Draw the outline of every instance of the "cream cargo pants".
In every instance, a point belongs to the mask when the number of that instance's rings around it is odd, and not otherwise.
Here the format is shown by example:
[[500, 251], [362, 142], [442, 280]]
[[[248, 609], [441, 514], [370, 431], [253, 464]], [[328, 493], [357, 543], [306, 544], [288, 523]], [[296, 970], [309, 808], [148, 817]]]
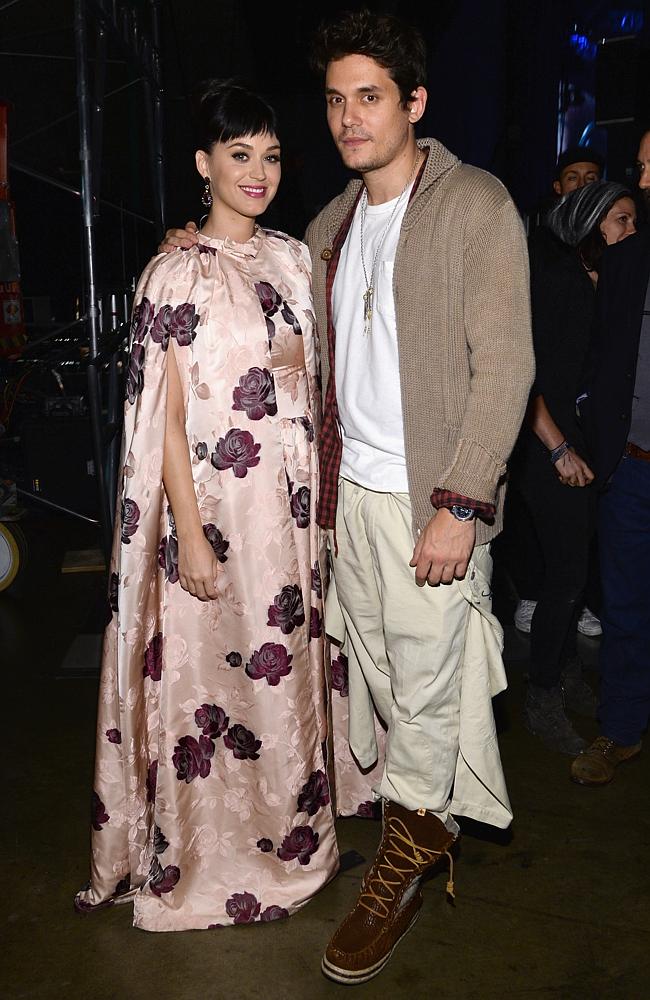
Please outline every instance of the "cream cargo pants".
[[[406, 493], [377, 493], [346, 480], [340, 480], [336, 528], [337, 555], [331, 538], [336, 591], [351, 650], [359, 664], [375, 706], [388, 729], [384, 773], [374, 793], [412, 809], [425, 808], [447, 821], [459, 751], [459, 724], [462, 666], [468, 620], [472, 609], [458, 580], [448, 585], [417, 587], [410, 561], [414, 547], [410, 498]], [[478, 562], [489, 580], [491, 566], [488, 545], [476, 547], [468, 571], [469, 575]]]

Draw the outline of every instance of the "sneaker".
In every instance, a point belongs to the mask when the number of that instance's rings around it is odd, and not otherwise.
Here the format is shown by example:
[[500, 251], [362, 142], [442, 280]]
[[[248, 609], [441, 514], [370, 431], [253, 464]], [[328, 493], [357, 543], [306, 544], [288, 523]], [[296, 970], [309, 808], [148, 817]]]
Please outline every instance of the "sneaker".
[[410, 811], [396, 803], [385, 800], [383, 836], [375, 860], [363, 878], [360, 894], [354, 907], [335, 933], [326, 950], [321, 967], [325, 977], [342, 984], [359, 984], [374, 978], [388, 962], [396, 946], [415, 923], [423, 900], [420, 885], [423, 875], [445, 859], [449, 858], [450, 872], [447, 890], [453, 897], [453, 860], [449, 852], [457, 838], [438, 818], [424, 811]]
[[577, 624], [577, 628], [580, 633], [586, 636], [599, 636], [603, 633], [599, 618], [589, 610], [586, 606], [582, 611]]
[[525, 633], [530, 633], [532, 620], [535, 610], [537, 602], [532, 600], [520, 600], [517, 605], [514, 615], [514, 624], [517, 629]]
[[565, 713], [562, 689], [559, 685], [547, 689], [529, 682], [524, 705], [524, 724], [529, 732], [540, 739], [548, 749], [570, 756], [575, 756], [587, 748], [587, 743], [575, 731]]
[[571, 766], [571, 777], [574, 782], [587, 786], [596, 786], [605, 784], [612, 781], [617, 765], [638, 755], [641, 750], [641, 742], [631, 746], [623, 746], [604, 736], [599, 736], [589, 747], [574, 760]]

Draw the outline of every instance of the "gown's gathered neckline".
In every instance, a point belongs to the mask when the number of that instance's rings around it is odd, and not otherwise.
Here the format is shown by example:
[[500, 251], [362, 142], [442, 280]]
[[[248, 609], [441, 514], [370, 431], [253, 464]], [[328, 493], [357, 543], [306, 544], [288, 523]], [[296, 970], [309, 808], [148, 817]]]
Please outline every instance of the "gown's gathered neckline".
[[198, 234], [200, 241], [198, 245], [199, 252], [209, 252], [214, 253], [218, 251], [238, 257], [246, 257], [253, 258], [257, 256], [262, 245], [264, 232], [262, 228], [256, 225], [253, 235], [246, 242], [238, 242], [228, 237], [223, 238], [209, 237], [200, 232]]

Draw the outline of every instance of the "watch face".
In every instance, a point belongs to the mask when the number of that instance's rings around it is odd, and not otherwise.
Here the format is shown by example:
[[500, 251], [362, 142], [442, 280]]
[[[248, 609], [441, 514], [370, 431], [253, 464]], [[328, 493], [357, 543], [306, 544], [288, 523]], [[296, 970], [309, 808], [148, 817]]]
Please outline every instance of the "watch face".
[[468, 521], [473, 519], [475, 515], [475, 511], [471, 508], [466, 507], [459, 505], [454, 505], [449, 509], [455, 518], [462, 521]]

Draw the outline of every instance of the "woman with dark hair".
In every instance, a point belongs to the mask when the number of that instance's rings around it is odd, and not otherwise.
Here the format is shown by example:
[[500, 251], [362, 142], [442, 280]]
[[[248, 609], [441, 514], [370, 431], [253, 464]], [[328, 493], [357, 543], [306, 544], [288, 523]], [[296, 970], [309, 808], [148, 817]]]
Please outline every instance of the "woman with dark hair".
[[596, 698], [584, 679], [576, 649], [576, 628], [587, 578], [590, 547], [594, 530], [595, 498], [590, 485], [593, 477], [576, 413], [576, 400], [594, 314], [595, 290], [601, 256], [607, 245], [635, 232], [635, 207], [630, 192], [618, 183], [594, 182], [565, 195], [547, 214], [546, 223], [530, 242], [532, 315], [537, 377], [531, 393], [527, 418], [513, 462], [512, 479], [528, 507], [544, 560], [543, 582], [531, 624], [531, 665], [524, 710], [525, 726], [551, 749], [574, 756], [587, 746], [567, 718], [566, 708], [591, 717], [595, 714]]
[[126, 393], [120, 521], [116, 533], [111, 569], [111, 619], [106, 632], [100, 692], [93, 816], [92, 879], [75, 903], [83, 911], [133, 899], [135, 926], [160, 932], [274, 920], [299, 908], [335, 874], [338, 860], [324, 752], [326, 721], [322, 615], [323, 537], [313, 517], [318, 474], [315, 440], [320, 409], [309, 256], [303, 244], [281, 233], [261, 229], [255, 222], [274, 197], [280, 180], [280, 149], [274, 112], [259, 97], [232, 83], [209, 85], [199, 100], [197, 167], [204, 183], [203, 202], [209, 211], [195, 247], [155, 257], [145, 269], [136, 292]]

